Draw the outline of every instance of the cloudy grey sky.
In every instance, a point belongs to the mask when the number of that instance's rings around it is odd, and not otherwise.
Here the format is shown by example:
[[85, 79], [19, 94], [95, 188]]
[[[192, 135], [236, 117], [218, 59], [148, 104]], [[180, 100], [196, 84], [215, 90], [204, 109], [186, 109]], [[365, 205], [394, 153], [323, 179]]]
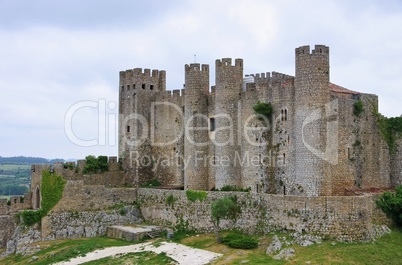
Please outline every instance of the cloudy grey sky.
[[[380, 1], [327, 1], [215, 0], [173, 1], [139, 0], [73, 0], [63, 1], [41, 0], [0, 0], [0, 100], [0, 156], [40, 156], [50, 158], [82, 158], [89, 154], [100, 155], [117, 155], [117, 141], [114, 137], [117, 133], [113, 125], [113, 117], [117, 116], [118, 80], [118, 71], [136, 67], [167, 70], [167, 89], [180, 89], [184, 81], [184, 64], [193, 62], [196, 53], [198, 62], [210, 64], [213, 73], [215, 59], [226, 57], [244, 58], [245, 74], [273, 71], [294, 75], [294, 48], [304, 45], [324, 44], [330, 46], [331, 74], [332, 82], [350, 89], [379, 95], [380, 112], [388, 116], [399, 116], [402, 112], [402, 1], [396, 0]], [[98, 130], [98, 110], [94, 108], [81, 108], [72, 115], [71, 127], [75, 135], [84, 140], [99, 139], [101, 144], [91, 147], [78, 146], [69, 140], [65, 132], [65, 117], [69, 109], [82, 101], [91, 102], [101, 110], [100, 120], [111, 120], [111, 126]]]

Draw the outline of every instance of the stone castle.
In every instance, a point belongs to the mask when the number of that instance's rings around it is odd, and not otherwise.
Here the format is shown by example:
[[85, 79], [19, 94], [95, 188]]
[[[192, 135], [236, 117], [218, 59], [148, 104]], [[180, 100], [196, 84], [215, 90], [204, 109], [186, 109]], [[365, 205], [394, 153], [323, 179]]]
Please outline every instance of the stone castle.
[[[155, 178], [165, 185], [173, 185], [195, 190], [219, 189], [226, 185], [248, 188], [257, 193], [310, 196], [325, 196], [342, 195], [354, 188], [390, 187], [401, 183], [402, 178], [401, 153], [398, 147], [395, 153], [390, 151], [379, 130], [376, 112], [379, 98], [375, 95], [362, 93], [347, 89], [330, 82], [329, 47], [317, 44], [311, 52], [309, 45], [295, 49], [295, 77], [274, 72], [270, 73], [243, 75], [243, 59], [233, 61], [227, 58], [215, 61], [215, 86], [210, 87], [209, 65], [195, 63], [185, 66], [185, 82], [183, 90], [166, 91], [166, 72], [139, 68], [120, 72], [120, 98], [119, 155], [123, 161], [124, 169], [131, 173], [139, 184]], [[272, 117], [263, 121], [255, 115], [253, 108], [259, 102], [270, 103], [273, 108]], [[360, 100], [363, 107], [362, 113], [354, 114], [354, 106]]]
[[[329, 47], [317, 45], [311, 52], [308, 45], [296, 49], [296, 73], [294, 77], [273, 72], [243, 76], [243, 60], [237, 58], [234, 63], [229, 59], [216, 60], [215, 69], [216, 85], [209, 87], [209, 66], [195, 63], [185, 66], [185, 89], [166, 91], [166, 71], [136, 69], [120, 72], [119, 98], [119, 157], [109, 157], [107, 172], [85, 173], [85, 159], [74, 163], [56, 163], [52, 165], [33, 165], [30, 190], [24, 197], [12, 197], [10, 201], [0, 199], [0, 248], [7, 248], [6, 254], [27, 252], [29, 244], [38, 241], [82, 237], [106, 236], [110, 225], [133, 225], [145, 222], [153, 224], [174, 227], [185, 222], [189, 229], [201, 232], [212, 232], [211, 203], [230, 194], [237, 197], [242, 212], [235, 222], [222, 221], [222, 229], [237, 229], [253, 234], [263, 234], [278, 230], [285, 230], [317, 234], [343, 241], [371, 240], [382, 234], [389, 221], [374, 202], [378, 197], [373, 190], [402, 184], [402, 139], [395, 139], [393, 147], [386, 141], [379, 125], [378, 96], [353, 91], [331, 83], [329, 79]], [[16, 218], [21, 211], [43, 209], [43, 173], [49, 173], [53, 177], [62, 177], [65, 181], [61, 198], [39, 223], [27, 229]], [[187, 197], [187, 190], [205, 190], [205, 200], [193, 201]], [[250, 192], [227, 192], [211, 191], [228, 185], [250, 189]], [[271, 115], [257, 116], [253, 106], [273, 106]], [[158, 180], [164, 186], [157, 189], [140, 187], [151, 180]], [[169, 204], [167, 198], [171, 198], [175, 203]]]

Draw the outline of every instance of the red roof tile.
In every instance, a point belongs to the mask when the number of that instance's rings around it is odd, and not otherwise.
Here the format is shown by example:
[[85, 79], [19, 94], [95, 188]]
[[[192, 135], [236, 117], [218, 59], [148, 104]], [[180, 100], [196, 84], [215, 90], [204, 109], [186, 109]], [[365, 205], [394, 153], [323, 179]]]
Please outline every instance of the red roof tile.
[[329, 87], [332, 92], [346, 94], [360, 94], [359, 92], [353, 91], [340, 86], [332, 83], [331, 84], [330, 82]]

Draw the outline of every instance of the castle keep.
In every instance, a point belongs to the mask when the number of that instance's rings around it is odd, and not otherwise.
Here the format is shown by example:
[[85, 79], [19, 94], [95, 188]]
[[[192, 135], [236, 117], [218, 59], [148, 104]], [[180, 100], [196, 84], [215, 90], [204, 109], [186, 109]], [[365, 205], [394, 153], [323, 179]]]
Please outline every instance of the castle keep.
[[[215, 85], [210, 87], [210, 65], [196, 63], [185, 65], [185, 82], [183, 90], [166, 91], [166, 72], [139, 68], [120, 72], [119, 97], [120, 122], [119, 127], [119, 155], [123, 162], [123, 168], [132, 175], [136, 184], [156, 179], [163, 184], [195, 190], [209, 190], [229, 185], [245, 188], [251, 188], [252, 192], [288, 195], [313, 196], [324, 196], [343, 195], [355, 188], [390, 187], [401, 183], [402, 175], [399, 147], [392, 153], [383, 139], [377, 124], [378, 96], [352, 91], [330, 82], [329, 47], [317, 44], [312, 51], [308, 45], [295, 49], [295, 77], [275, 72], [243, 75], [243, 60], [224, 58], [215, 62]], [[257, 117], [252, 107], [261, 102], [270, 104], [273, 110], [271, 118]], [[357, 103], [364, 105], [360, 114], [353, 111]]]

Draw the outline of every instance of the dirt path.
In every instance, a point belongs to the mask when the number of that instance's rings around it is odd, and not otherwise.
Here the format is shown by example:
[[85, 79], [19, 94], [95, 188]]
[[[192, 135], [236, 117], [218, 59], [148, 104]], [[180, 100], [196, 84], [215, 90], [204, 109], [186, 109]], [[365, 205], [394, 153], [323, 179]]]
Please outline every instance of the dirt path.
[[192, 248], [181, 244], [173, 243], [163, 242], [157, 247], [153, 246], [152, 243], [146, 243], [133, 245], [129, 246], [115, 247], [111, 247], [89, 253], [87, 253], [85, 257], [80, 257], [74, 258], [69, 261], [57, 263], [56, 265], [74, 265], [115, 255], [129, 253], [147, 251], [151, 251], [157, 253], [165, 252], [167, 256], [168, 256], [175, 260], [180, 264], [187, 265], [204, 265], [223, 255], [205, 250]]

